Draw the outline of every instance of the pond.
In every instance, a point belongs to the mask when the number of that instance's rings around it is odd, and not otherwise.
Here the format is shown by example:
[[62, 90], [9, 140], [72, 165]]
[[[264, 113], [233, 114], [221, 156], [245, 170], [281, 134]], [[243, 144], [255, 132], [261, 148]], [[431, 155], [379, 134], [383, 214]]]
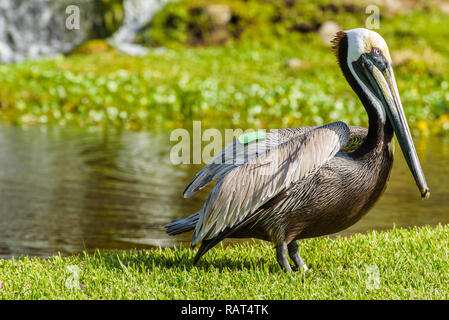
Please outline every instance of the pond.
[[[172, 144], [169, 140], [169, 132], [158, 130], [154, 131], [134, 132], [112, 129], [96, 129], [44, 126], [18, 127], [0, 125], [0, 258], [25, 255], [46, 257], [60, 252], [64, 255], [97, 248], [108, 249], [148, 248], [158, 246], [168, 247], [189, 242], [191, 233], [174, 237], [166, 236], [163, 226], [174, 219], [184, 217], [199, 210], [207, 196], [209, 188], [188, 199], [183, 199], [182, 192], [202, 165], [172, 165], [169, 155]], [[345, 235], [374, 229], [381, 230], [396, 227], [406, 227], [449, 223], [449, 138], [428, 137], [415, 138], [415, 143], [431, 192], [431, 198], [423, 202], [398, 146], [396, 150], [396, 160], [387, 190], [375, 207], [355, 225], [340, 234]]]

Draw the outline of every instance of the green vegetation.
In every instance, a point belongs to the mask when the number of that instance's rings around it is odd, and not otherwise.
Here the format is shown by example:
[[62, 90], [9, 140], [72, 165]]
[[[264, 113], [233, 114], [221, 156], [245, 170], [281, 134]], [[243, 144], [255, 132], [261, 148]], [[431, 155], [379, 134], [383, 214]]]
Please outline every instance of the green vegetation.
[[[348, 237], [310, 239], [300, 242], [300, 252], [313, 272], [285, 274], [281, 271], [275, 259], [274, 249], [268, 243], [239, 244], [214, 248], [203, 257], [198, 267], [192, 267], [191, 262], [195, 252], [186, 248], [121, 251], [86, 253], [69, 257], [57, 256], [45, 259], [23, 257], [16, 260], [0, 260], [0, 299], [449, 299], [449, 250], [447, 244], [448, 226], [439, 226], [432, 228], [395, 229], [384, 232], [370, 232], [364, 235], [358, 234]], [[67, 281], [76, 280], [73, 270], [79, 269], [79, 282], [75, 288], [66, 286]], [[377, 269], [379, 282], [375, 281]]]
[[[203, 119], [203, 126], [240, 127], [258, 127], [267, 128], [323, 124], [331, 121], [342, 120], [354, 125], [367, 125], [365, 111], [341, 74], [333, 54], [315, 30], [324, 20], [334, 20], [345, 29], [363, 26], [366, 15], [360, 7], [345, 1], [332, 6], [330, 1], [321, 1], [319, 6], [300, 1], [289, 1], [295, 4], [290, 8], [286, 1], [212, 1], [229, 5], [232, 13], [231, 22], [227, 27], [230, 38], [225, 46], [206, 46], [200, 41], [194, 42], [195, 46], [188, 46], [193, 36], [210, 32], [207, 21], [203, 21], [205, 0], [188, 0], [170, 4], [156, 16], [146, 37], [158, 45], [164, 45], [167, 49], [154, 49], [147, 57], [135, 58], [117, 53], [99, 39], [80, 47], [74, 55], [0, 66], [0, 120], [15, 124], [50, 123], [88, 125], [112, 125], [132, 129], [189, 126], [192, 119]], [[408, 119], [415, 132], [440, 133], [449, 131], [449, 48], [446, 41], [449, 31], [446, 27], [449, 16], [436, 8], [418, 8], [413, 11], [394, 13], [386, 12], [382, 15], [380, 32], [388, 42], [395, 65], [396, 78]], [[288, 65], [289, 59], [298, 59], [299, 65], [293, 67]], [[118, 1], [111, 1], [110, 5], [119, 6]], [[206, 29], [198, 31], [200, 25]]]
[[109, 45], [107, 41], [102, 39], [94, 39], [85, 42], [80, 45], [74, 49], [71, 53], [71, 55], [87, 55], [98, 54], [111, 53], [115, 52], [115, 49]]
[[[330, 121], [343, 120], [355, 125], [366, 124], [365, 111], [339, 71], [333, 54], [312, 38], [310, 42], [299, 47], [281, 46], [274, 50], [265, 49], [253, 44], [236, 47], [211, 47], [199, 49], [188, 48], [155, 52], [144, 58], [132, 58], [111, 53], [86, 56], [79, 55], [39, 61], [30, 61], [15, 65], [0, 66], [0, 75], [2, 82], [0, 89], [0, 118], [4, 121], [16, 124], [26, 124], [56, 122], [61, 124], [74, 123], [82, 125], [105, 125], [110, 124], [134, 129], [158, 127], [175, 127], [194, 119], [202, 119], [205, 126], [218, 125], [236, 127], [254, 126], [267, 128], [322, 124]], [[399, 66], [395, 71], [402, 98], [410, 123], [416, 127], [420, 120], [430, 121], [421, 129], [449, 130], [448, 116], [449, 96], [446, 91], [449, 84], [448, 74], [410, 73], [410, 66]], [[285, 67], [286, 59], [300, 56], [306, 66], [298, 70]], [[429, 126], [433, 122], [441, 125]]]
[[120, 26], [122, 22], [124, 16], [123, 5], [123, 0], [100, 0], [94, 2], [95, 8], [99, 14], [101, 23], [97, 27], [95, 31], [97, 36], [101, 36], [106, 37], [110, 35], [117, 30]]

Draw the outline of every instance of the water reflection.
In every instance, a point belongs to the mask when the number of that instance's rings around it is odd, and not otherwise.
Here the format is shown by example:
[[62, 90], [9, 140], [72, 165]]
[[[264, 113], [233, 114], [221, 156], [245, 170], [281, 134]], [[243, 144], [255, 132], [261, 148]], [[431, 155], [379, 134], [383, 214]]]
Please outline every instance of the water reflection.
[[[189, 234], [173, 238], [165, 234], [163, 225], [173, 219], [185, 216], [199, 210], [207, 195], [207, 190], [189, 199], [184, 199], [181, 193], [201, 166], [172, 165], [169, 158], [170, 148], [168, 132], [130, 132], [113, 129], [94, 129], [47, 127], [32, 127], [24, 128], [0, 126], [0, 256], [6, 257], [24, 255], [49, 256], [59, 251], [63, 254], [96, 248], [105, 249], [159, 246], [170, 246], [190, 238]], [[449, 222], [449, 186], [447, 160], [449, 156], [449, 140], [438, 138], [417, 141], [417, 148], [431, 191], [430, 201], [421, 201], [413, 179], [406, 166], [399, 148], [396, 149], [396, 161], [387, 191], [381, 200], [371, 212], [358, 223], [343, 233], [363, 232], [369, 229], [385, 229], [393, 226], [432, 225]]]

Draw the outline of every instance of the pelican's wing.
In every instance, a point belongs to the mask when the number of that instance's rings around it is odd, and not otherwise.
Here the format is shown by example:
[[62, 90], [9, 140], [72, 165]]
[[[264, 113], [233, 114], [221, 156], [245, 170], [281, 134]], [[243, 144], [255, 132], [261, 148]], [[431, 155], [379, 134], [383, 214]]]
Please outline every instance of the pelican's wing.
[[270, 130], [263, 133], [263, 139], [248, 143], [243, 143], [238, 139], [234, 140], [229, 144], [217, 155], [197, 174], [193, 180], [187, 187], [184, 192], [184, 197], [189, 197], [204, 187], [213, 180], [220, 180], [233, 169], [250, 161], [259, 155], [261, 155], [289, 140], [295, 138], [300, 138], [317, 127], [299, 127], [297, 128], [291, 128], [274, 130]]
[[290, 187], [292, 183], [297, 182], [332, 158], [348, 141], [350, 134], [349, 128], [342, 122], [336, 122], [328, 125], [311, 129], [307, 133], [292, 138], [268, 149], [265, 153], [259, 154], [247, 162], [232, 169], [217, 182], [206, 201], [200, 213], [199, 221], [196, 225], [192, 240], [192, 246], [203, 240], [207, 240], [215, 237], [225, 230], [231, 229], [249, 217], [262, 205], [281, 191]]
[[346, 152], [352, 152], [354, 151], [362, 144], [366, 137], [368, 133], [368, 129], [363, 127], [354, 126], [350, 126], [352, 127], [349, 127], [350, 131], [350, 135], [348, 143], [339, 151]]

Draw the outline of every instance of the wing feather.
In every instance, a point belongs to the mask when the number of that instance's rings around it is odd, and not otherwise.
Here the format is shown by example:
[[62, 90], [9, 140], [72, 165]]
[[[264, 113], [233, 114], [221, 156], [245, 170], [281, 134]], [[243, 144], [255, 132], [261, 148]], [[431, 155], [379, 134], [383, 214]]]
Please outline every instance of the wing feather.
[[289, 139], [278, 139], [277, 145], [274, 141], [264, 153], [259, 153], [246, 162], [234, 167], [218, 180], [200, 212], [200, 216], [192, 238], [192, 246], [200, 241], [210, 239], [218, 235], [225, 230], [235, 227], [241, 222], [249, 217], [262, 205], [281, 191], [289, 188], [293, 183], [297, 182], [335, 156], [335, 154], [347, 144], [350, 136], [350, 131], [347, 125], [342, 122], [336, 122], [328, 125], [307, 130], [302, 134], [294, 136]]
[[[218, 180], [224, 177], [228, 172], [263, 153], [267, 152], [273, 148], [275, 148], [280, 144], [294, 138], [301, 138], [317, 127], [299, 127], [274, 130], [269, 130], [264, 141], [243, 145], [236, 139], [225, 147], [217, 156], [196, 175], [192, 182], [188, 185], [183, 194], [187, 198], [203, 188], [213, 180]], [[364, 140], [368, 132], [367, 128], [350, 126], [350, 137], [348, 143], [339, 151], [348, 152], [353, 152]]]
[[243, 144], [236, 139], [225, 147], [220, 153], [213, 158], [211, 162], [207, 165], [197, 174], [193, 180], [187, 187], [184, 192], [184, 197], [188, 198], [204, 187], [213, 180], [218, 180], [222, 178], [233, 169], [253, 159], [259, 155], [265, 153], [283, 143], [293, 138], [303, 136], [316, 127], [299, 127], [297, 128], [292, 128], [273, 130], [269, 130], [266, 134], [266, 139], [255, 143]]

